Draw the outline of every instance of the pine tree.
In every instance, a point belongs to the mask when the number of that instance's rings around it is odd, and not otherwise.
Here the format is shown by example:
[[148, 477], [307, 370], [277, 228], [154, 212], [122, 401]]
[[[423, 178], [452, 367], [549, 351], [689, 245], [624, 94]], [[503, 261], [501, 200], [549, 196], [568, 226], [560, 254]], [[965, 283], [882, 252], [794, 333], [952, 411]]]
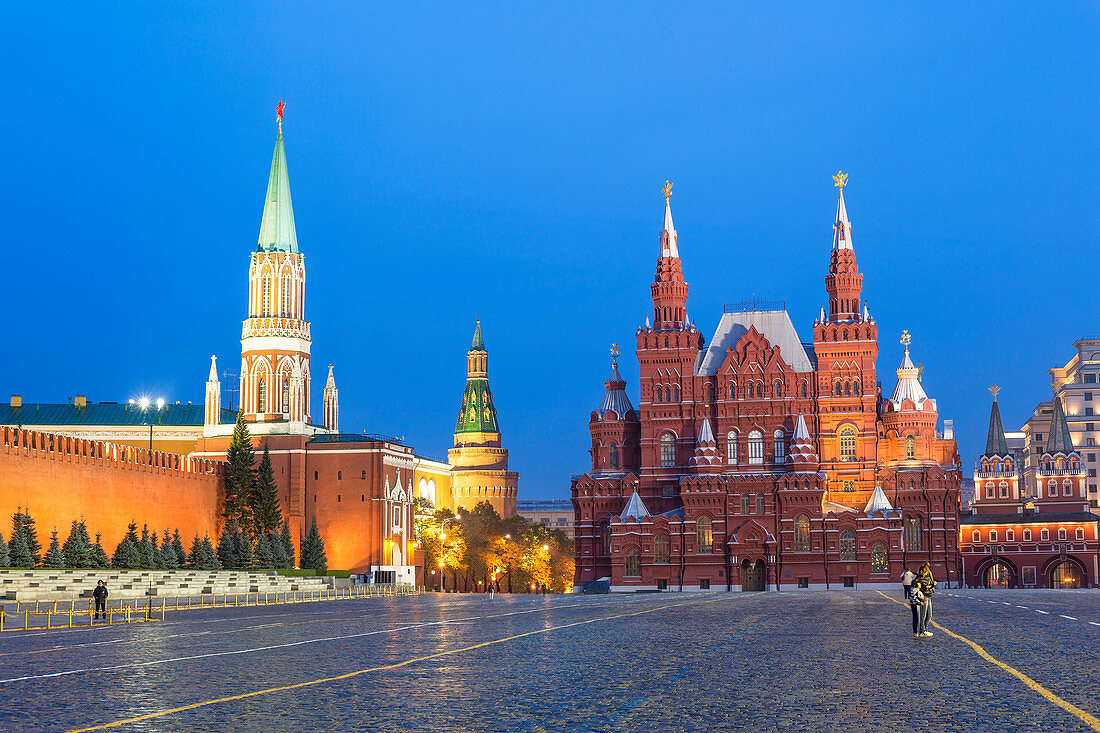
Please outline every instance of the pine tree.
[[238, 531], [235, 535], [235, 544], [237, 560], [239, 569], [249, 569], [254, 567], [255, 558], [254, 553], [254, 543], [242, 532]]
[[268, 569], [274, 567], [271, 551], [270, 541], [268, 535], [262, 533], [258, 538], [255, 546], [254, 565], [257, 569]]
[[268, 538], [272, 564], [271, 568], [286, 568], [288, 559], [284, 545], [280, 536], [272, 533]]
[[[129, 531], [117, 546], [112, 558], [111, 564], [113, 568], [128, 569], [136, 569], [140, 568], [142, 564], [142, 560], [139, 541], [135, 541]], [[134, 534], [136, 534], [136, 525], [132, 524], [130, 525], [134, 530]]]
[[178, 528], [174, 530], [172, 538], [172, 547], [175, 552], [177, 567], [182, 568], [186, 566], [187, 562], [187, 555], [184, 549]]
[[138, 543], [139, 552], [141, 557], [141, 563], [140, 567], [144, 569], [149, 569], [153, 567], [152, 546], [149, 536], [148, 527], [146, 523], [143, 527], [140, 539]]
[[190, 550], [187, 556], [187, 567], [194, 569], [201, 569], [201, 565], [203, 561], [202, 554], [202, 543], [196, 532]]
[[314, 517], [307, 535], [303, 543], [301, 557], [300, 567], [304, 569], [313, 569], [322, 575], [327, 571], [327, 560], [325, 552], [324, 542], [320, 534], [315, 517]]
[[251, 534], [255, 537], [276, 532], [282, 522], [282, 516], [278, 493], [278, 488], [275, 480], [268, 447], [265, 441], [263, 455], [257, 473], [253, 500], [251, 504], [253, 509], [254, 523]]
[[13, 540], [17, 534], [22, 535], [28, 552], [32, 558], [32, 564], [25, 567], [34, 567], [41, 563], [41, 545], [38, 540], [34, 520], [28, 512], [18, 509], [13, 516]]
[[0, 568], [4, 568], [11, 567], [9, 547], [6, 542], [4, 542], [2, 534], [0, 534]]
[[101, 534], [97, 533], [95, 541], [91, 547], [90, 554], [94, 568], [106, 568], [110, 567], [111, 563], [110, 559], [104, 549], [101, 542]]
[[232, 521], [246, 531], [254, 525], [251, 508], [256, 481], [256, 474], [254, 468], [254, 452], [248, 430], [243, 417], [243, 411], [239, 411], [236, 424], [226, 456], [224, 515], [227, 523]]
[[31, 568], [35, 567], [35, 561], [27, 545], [25, 535], [21, 532], [16, 532], [9, 544], [11, 566], [17, 568]]
[[280, 541], [283, 547], [284, 554], [287, 559], [284, 568], [294, 568], [296, 564], [295, 561], [295, 550], [289, 526], [289, 521], [284, 519], [280, 536]]
[[158, 539], [155, 531], [150, 533], [149, 538], [150, 548], [150, 569], [166, 569], [166, 564], [164, 556], [158, 544]]
[[237, 540], [235, 535], [238, 530], [235, 523], [231, 523], [226, 525], [219, 539], [217, 549], [217, 553], [219, 560], [224, 568], [229, 569], [235, 569], [240, 568], [237, 551]]
[[66, 568], [66, 562], [58, 536], [57, 530], [55, 528], [51, 533], [51, 539], [49, 547], [45, 557], [45, 566], [51, 568]]
[[68, 539], [64, 543], [62, 549], [67, 567], [80, 569], [94, 567], [91, 552], [91, 545], [85, 522], [81, 519], [73, 521]]
[[171, 536], [167, 528], [163, 532], [160, 545], [160, 550], [164, 564], [164, 569], [178, 569], [179, 566], [178, 561], [172, 542]]
[[217, 557], [213, 544], [208, 536], [204, 536], [202, 544], [202, 554], [204, 566], [202, 569], [207, 570], [214, 570], [221, 569], [221, 565]]

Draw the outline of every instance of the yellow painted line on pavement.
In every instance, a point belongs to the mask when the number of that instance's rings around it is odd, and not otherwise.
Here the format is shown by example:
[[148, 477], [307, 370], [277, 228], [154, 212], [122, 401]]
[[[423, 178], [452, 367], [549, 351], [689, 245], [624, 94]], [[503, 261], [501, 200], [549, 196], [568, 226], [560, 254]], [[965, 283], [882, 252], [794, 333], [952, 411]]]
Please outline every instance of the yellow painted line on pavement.
[[[1057, 706], [1074, 715], [1096, 731], [1100, 731], [1100, 719], [1095, 716], [1058, 696], [1019, 670], [993, 657], [981, 646], [967, 638], [953, 632], [933, 620], [932, 625], [946, 634], [968, 645], [982, 658], [1023, 682], [1026, 686]], [[876, 591], [885, 598], [900, 605], [907, 606], [910, 605], [893, 598], [880, 591]]]
[[492, 640], [464, 647], [422, 656], [396, 663], [363, 669], [340, 675], [283, 686], [264, 689], [242, 694], [212, 699], [116, 721], [68, 731], [67, 733], [84, 733], [112, 728], [187, 711], [211, 705], [245, 699], [262, 695], [291, 690], [348, 679], [367, 673], [391, 670], [422, 662], [531, 636], [588, 624], [617, 619], [638, 616], [692, 603], [686, 601], [681, 603], [669, 604], [630, 613], [624, 613], [554, 626]]

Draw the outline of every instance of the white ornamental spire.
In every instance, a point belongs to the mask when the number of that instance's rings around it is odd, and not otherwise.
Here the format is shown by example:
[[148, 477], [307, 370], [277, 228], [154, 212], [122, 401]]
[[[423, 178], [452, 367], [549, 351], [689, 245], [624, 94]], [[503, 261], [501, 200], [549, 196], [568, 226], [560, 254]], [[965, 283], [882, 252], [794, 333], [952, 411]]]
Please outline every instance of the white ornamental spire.
[[834, 184], [838, 189], [838, 199], [836, 219], [834, 225], [833, 250], [853, 249], [851, 239], [851, 225], [847, 216], [843, 194], [843, 188], [846, 184], [847, 175], [838, 170], [837, 174], [833, 176]]
[[677, 239], [676, 231], [674, 227], [670, 206], [669, 199], [671, 195], [672, 185], [667, 179], [662, 189], [664, 193], [665, 201], [665, 206], [663, 226], [660, 238], [660, 249], [659, 258], [678, 258]]
[[213, 426], [220, 423], [220, 380], [218, 379], [216, 363], [216, 356], [212, 355], [209, 375], [206, 384], [205, 396], [204, 421], [204, 426]]
[[323, 392], [323, 417], [324, 427], [333, 432], [338, 432], [338, 391], [335, 384], [333, 372], [333, 366], [330, 363], [326, 383]]

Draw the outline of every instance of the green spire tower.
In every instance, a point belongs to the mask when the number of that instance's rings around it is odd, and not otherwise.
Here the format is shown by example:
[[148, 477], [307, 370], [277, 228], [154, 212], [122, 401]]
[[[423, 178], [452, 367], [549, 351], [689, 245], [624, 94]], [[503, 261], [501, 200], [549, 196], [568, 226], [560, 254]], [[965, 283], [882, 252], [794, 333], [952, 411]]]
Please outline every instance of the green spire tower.
[[499, 514], [505, 517], [515, 515], [518, 474], [508, 470], [508, 450], [502, 447], [496, 409], [488, 381], [488, 355], [478, 319], [471, 345], [467, 353], [467, 380], [454, 435], [454, 448], [449, 451], [449, 462], [455, 467], [452, 476], [452, 489], [455, 507], [471, 510], [482, 501], [489, 501]]
[[257, 251], [298, 253], [295, 225], [282, 131], [282, 115], [284, 103], [280, 100], [277, 110], [278, 132], [270, 172], [257, 249]]

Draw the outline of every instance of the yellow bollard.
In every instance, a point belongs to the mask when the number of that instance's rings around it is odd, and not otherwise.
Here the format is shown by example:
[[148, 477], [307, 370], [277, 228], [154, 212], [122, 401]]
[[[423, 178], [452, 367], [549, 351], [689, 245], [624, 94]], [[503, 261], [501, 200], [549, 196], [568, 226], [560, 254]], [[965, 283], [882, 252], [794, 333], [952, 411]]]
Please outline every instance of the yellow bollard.
[[47, 629], [52, 629], [52, 617], [51, 612], [48, 607], [46, 611], [47, 625]]
[[72, 629], [72, 610], [70, 609], [68, 613], [68, 627]]

